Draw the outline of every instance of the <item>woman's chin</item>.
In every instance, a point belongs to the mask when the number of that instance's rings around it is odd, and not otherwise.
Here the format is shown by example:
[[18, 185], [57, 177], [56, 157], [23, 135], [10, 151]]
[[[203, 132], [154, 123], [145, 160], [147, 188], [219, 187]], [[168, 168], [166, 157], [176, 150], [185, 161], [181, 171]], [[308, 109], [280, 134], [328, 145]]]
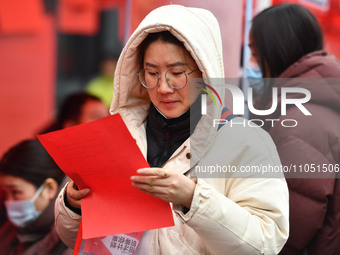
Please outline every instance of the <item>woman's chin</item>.
[[176, 118], [182, 115], [185, 112], [173, 110], [167, 110], [163, 109], [161, 110], [160, 110], [163, 115], [168, 118]]

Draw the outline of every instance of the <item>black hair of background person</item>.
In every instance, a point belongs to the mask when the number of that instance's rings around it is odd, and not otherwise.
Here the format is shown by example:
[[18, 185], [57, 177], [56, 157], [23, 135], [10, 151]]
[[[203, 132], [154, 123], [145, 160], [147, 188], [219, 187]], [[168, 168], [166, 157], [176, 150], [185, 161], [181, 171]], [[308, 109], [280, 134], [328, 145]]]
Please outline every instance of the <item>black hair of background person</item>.
[[64, 128], [63, 125], [67, 120], [72, 120], [76, 122], [78, 121], [81, 116], [82, 112], [82, 108], [85, 104], [86, 103], [91, 100], [101, 102], [101, 101], [98, 97], [91, 95], [88, 94], [84, 92], [77, 92], [79, 93], [72, 94], [67, 97], [63, 102], [57, 115], [55, 122], [50, 125], [46, 128], [39, 132], [41, 134], [50, 132], [62, 129]]
[[59, 184], [61, 183], [65, 176], [63, 173], [50, 156], [45, 149], [37, 139], [33, 140], [25, 140], [16, 145], [7, 151], [3, 157], [0, 162], [0, 174], [13, 176], [21, 178], [33, 184], [37, 189], [41, 186], [47, 178], [53, 178]]
[[311, 52], [323, 49], [323, 38], [322, 31], [316, 19], [310, 11], [299, 5], [295, 4], [284, 4], [271, 7], [259, 14], [253, 19], [251, 31], [251, 35], [257, 54], [255, 56], [260, 64], [264, 78], [277, 77], [285, 70], [303, 56]]
[[2, 192], [0, 195], [0, 228], [7, 220], [7, 214], [5, 206], [3, 202], [4, 198], [4, 194]]

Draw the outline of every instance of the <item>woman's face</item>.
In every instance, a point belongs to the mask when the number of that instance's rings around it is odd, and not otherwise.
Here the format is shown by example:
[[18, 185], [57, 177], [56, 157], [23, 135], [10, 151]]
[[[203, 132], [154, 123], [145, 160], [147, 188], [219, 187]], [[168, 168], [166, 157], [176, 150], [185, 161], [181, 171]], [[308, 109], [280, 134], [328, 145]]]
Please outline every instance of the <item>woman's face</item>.
[[82, 111], [81, 115], [79, 119], [79, 124], [86, 123], [95, 120], [105, 117], [109, 115], [109, 111], [107, 107], [103, 102], [94, 100], [88, 100], [82, 107]]
[[250, 60], [257, 63], [258, 64], [260, 64], [259, 57], [256, 49], [255, 46], [253, 39], [251, 35], [252, 35], [252, 30], [249, 34], [249, 43], [248, 45], [250, 49], [251, 53], [251, 55]]
[[[28, 182], [22, 178], [9, 175], [0, 175], [0, 188], [3, 190], [5, 201], [20, 201], [27, 200], [31, 199], [34, 195], [36, 193], [37, 189], [32, 183]], [[50, 203], [49, 196], [49, 189], [44, 188], [42, 192], [35, 201], [35, 206], [37, 211], [44, 211]]]
[[[164, 115], [169, 118], [179, 117], [189, 109], [191, 104], [195, 101], [200, 93], [199, 89], [190, 88], [190, 78], [201, 78], [202, 76], [201, 72], [197, 70], [188, 75], [188, 81], [186, 86], [182, 89], [177, 90], [169, 86], [165, 79], [165, 73], [170, 69], [178, 69], [189, 73], [198, 68], [195, 62], [187, 51], [183, 48], [174, 44], [158, 40], [150, 44], [147, 48], [144, 55], [144, 69], [150, 69], [156, 72], [161, 76], [157, 87], [152, 89], [147, 89], [150, 99], [156, 108]], [[199, 83], [195, 86], [199, 87]]]
[[[256, 48], [252, 35], [252, 29], [249, 34], [249, 42], [248, 46], [249, 46], [251, 53], [251, 55], [250, 60], [256, 63], [260, 66], [261, 66], [261, 59], [257, 49]], [[270, 76], [270, 71], [268, 66], [266, 62], [265, 63], [265, 74], [264, 78], [269, 78]], [[262, 71], [261, 69], [262, 73], [264, 73], [263, 70]]]
[[69, 119], [64, 121], [63, 124], [63, 128], [66, 128], [74, 126], [80, 124], [85, 123], [99, 119], [105, 117], [109, 115], [109, 111], [107, 107], [103, 102], [91, 99], [86, 101], [83, 105], [81, 109], [81, 114], [78, 120]]

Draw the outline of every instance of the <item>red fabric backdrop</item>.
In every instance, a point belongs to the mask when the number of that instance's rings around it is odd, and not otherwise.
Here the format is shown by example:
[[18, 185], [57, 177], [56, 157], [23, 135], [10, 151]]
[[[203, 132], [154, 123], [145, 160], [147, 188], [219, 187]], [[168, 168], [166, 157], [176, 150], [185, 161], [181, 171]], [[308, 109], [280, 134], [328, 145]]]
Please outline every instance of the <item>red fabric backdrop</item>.
[[[15, 30], [7, 29], [4, 33], [1, 29], [2, 22], [0, 25], [0, 118], [1, 122], [0, 129], [0, 157], [11, 146], [23, 139], [33, 137], [34, 133], [44, 125], [51, 119], [54, 110], [55, 100], [55, 61], [56, 41], [54, 29], [54, 19], [41, 14], [38, 25], [33, 29], [25, 30], [27, 26], [25, 19], [20, 19], [20, 12], [18, 12], [15, 26]], [[17, 12], [12, 12], [13, 16]], [[24, 2], [28, 0], [21, 0]]]

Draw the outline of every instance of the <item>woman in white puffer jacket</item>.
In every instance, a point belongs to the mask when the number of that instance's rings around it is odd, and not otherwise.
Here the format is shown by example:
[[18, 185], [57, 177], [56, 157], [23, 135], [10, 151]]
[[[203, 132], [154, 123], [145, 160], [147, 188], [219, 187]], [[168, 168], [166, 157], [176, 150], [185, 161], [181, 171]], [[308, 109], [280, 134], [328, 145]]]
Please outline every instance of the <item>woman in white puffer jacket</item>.
[[[194, 89], [190, 92], [190, 87], [198, 88], [199, 84], [192, 82], [191, 78], [203, 78], [206, 83], [211, 83], [212, 78], [224, 78], [221, 36], [217, 20], [209, 11], [197, 8], [189, 8], [177, 5], [170, 5], [156, 9], [146, 16], [127, 43], [119, 59], [115, 74], [114, 86], [115, 90], [111, 110], [112, 115], [119, 112], [151, 168], [141, 170], [132, 178], [132, 184], [141, 190], [171, 203], [174, 212], [175, 226], [160, 229], [145, 231], [138, 246], [135, 254], [278, 254], [288, 238], [288, 190], [284, 178], [251, 178], [256, 176], [248, 173], [247, 178], [234, 178], [233, 173], [225, 173], [217, 178], [192, 178], [196, 169], [211, 164], [223, 166], [232, 165], [238, 169], [242, 166], [261, 165], [279, 165], [280, 161], [275, 146], [267, 133], [258, 128], [233, 126], [229, 122], [218, 129], [212, 125], [214, 119], [220, 119], [224, 107], [215, 105], [209, 97], [207, 101], [207, 115], [201, 115], [200, 89]], [[77, 212], [80, 208], [80, 199], [89, 193], [89, 189], [74, 190], [72, 180], [60, 194], [56, 206], [56, 218], [57, 230], [62, 240], [69, 246], [74, 245], [81, 216]]]

